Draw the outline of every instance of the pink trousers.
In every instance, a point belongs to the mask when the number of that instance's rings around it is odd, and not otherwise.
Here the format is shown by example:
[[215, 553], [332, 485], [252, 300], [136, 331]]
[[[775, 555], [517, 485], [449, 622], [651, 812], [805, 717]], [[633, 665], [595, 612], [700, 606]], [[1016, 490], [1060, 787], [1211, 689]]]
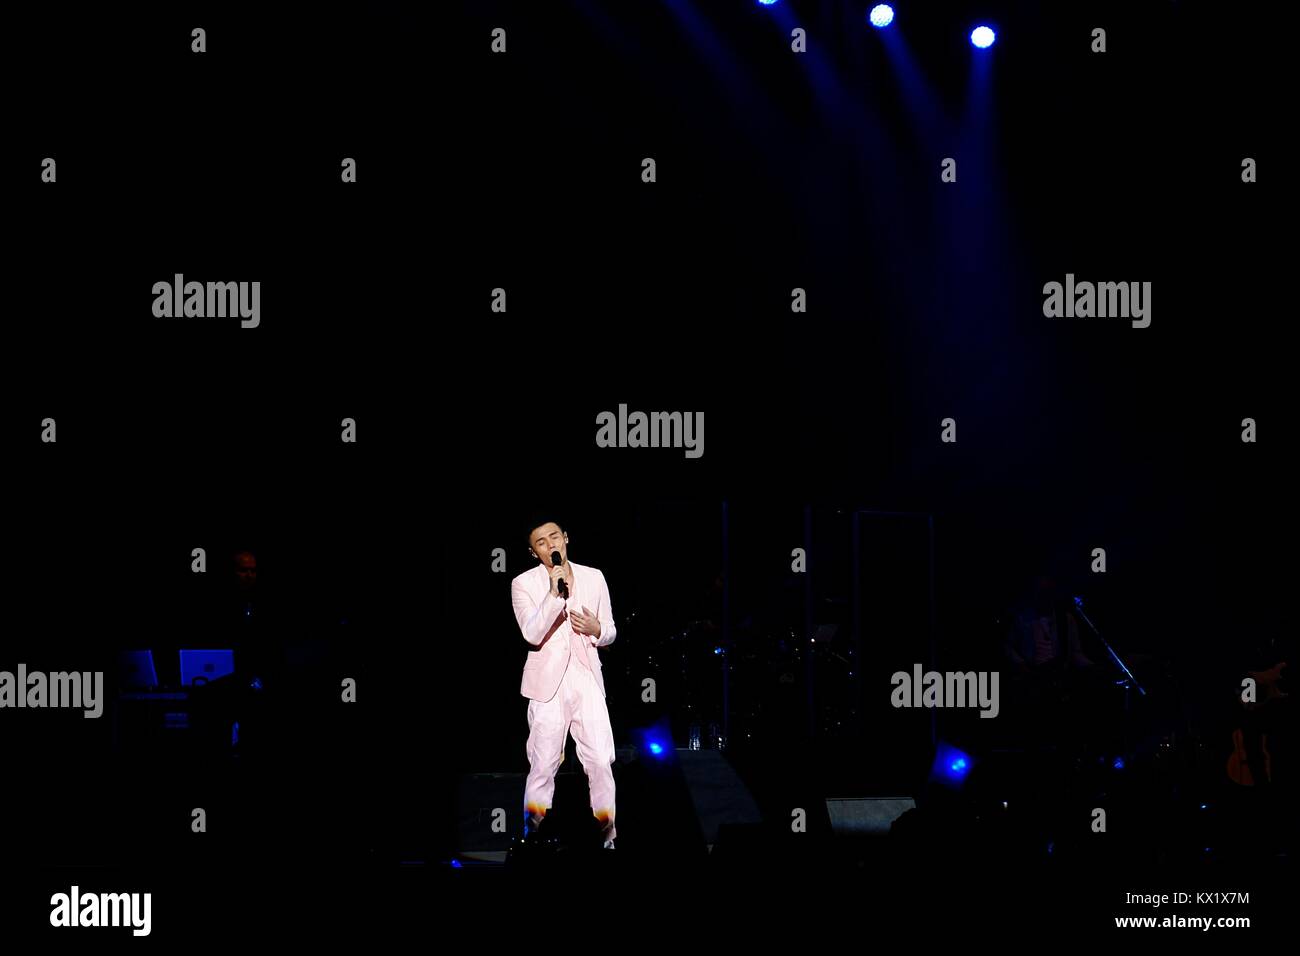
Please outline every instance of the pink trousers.
[[575, 659], [571, 659], [556, 694], [547, 702], [530, 700], [527, 712], [529, 732], [526, 748], [530, 769], [525, 786], [525, 832], [531, 832], [541, 823], [553, 800], [556, 774], [563, 760], [567, 736], [572, 733], [578, 757], [588, 778], [591, 809], [601, 825], [604, 841], [615, 839], [615, 786], [612, 769], [616, 754], [614, 740], [605, 700], [590, 671]]

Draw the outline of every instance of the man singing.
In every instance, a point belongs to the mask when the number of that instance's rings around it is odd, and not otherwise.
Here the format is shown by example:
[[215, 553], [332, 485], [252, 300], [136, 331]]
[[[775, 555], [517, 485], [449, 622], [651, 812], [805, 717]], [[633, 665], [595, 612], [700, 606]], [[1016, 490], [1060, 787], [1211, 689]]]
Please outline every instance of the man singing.
[[531, 766], [525, 787], [525, 835], [536, 830], [551, 807], [555, 786], [555, 775], [563, 759], [568, 733], [572, 733], [579, 759], [588, 778], [592, 811], [601, 825], [604, 849], [615, 848], [615, 785], [612, 770], [616, 750], [606, 704], [601, 664], [597, 650], [614, 642], [616, 635], [607, 584], [601, 570], [567, 561], [568, 535], [552, 520], [531, 528], [529, 548], [540, 564], [512, 579], [512, 604], [522, 635], [531, 646], [523, 671], [521, 694], [530, 699], [527, 712], [529, 731], [526, 749]]

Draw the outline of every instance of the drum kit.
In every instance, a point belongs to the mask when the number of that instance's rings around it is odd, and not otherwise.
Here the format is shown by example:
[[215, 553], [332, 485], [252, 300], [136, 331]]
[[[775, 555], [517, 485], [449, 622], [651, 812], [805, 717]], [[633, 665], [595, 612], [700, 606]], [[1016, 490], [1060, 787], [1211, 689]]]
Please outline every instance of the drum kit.
[[[729, 645], [724, 647], [720, 625], [712, 619], [694, 619], [665, 632], [647, 646], [645, 663], [675, 684], [688, 746], [715, 746], [720, 731], [701, 732], [709, 723], [724, 725], [724, 696], [729, 704], [732, 739], [744, 740], [776, 714], [797, 715], [800, 727], [805, 724], [808, 703], [803, 689], [810, 669], [816, 690], [815, 721], [822, 736], [838, 736], [858, 726], [861, 710], [861, 670], [850, 627], [820, 624], [806, 642], [790, 628], [754, 626], [749, 620], [740, 622]], [[1084, 667], [1045, 667], [1021, 674], [1006, 671], [1008, 696], [1049, 703], [1052, 712], [1080, 726], [1101, 724], [1114, 730], [1106, 744], [1117, 753], [1133, 753], [1152, 733], [1161, 738], [1164, 751], [1182, 732], [1159, 733], [1155, 713], [1136, 714], [1137, 701], [1148, 696], [1147, 682], [1159, 688], [1161, 698], [1174, 692], [1169, 662], [1150, 654], [1120, 655], [1089, 620], [1080, 601], [1075, 610], [1104, 654], [1102, 662]]]

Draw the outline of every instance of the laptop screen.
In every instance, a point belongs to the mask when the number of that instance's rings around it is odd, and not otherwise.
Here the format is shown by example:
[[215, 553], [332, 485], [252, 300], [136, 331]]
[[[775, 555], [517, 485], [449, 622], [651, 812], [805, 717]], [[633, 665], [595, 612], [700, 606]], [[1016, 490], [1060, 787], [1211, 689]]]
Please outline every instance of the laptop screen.
[[180, 650], [180, 661], [181, 683], [185, 686], [200, 685], [234, 673], [234, 650], [224, 649], [222, 650]]

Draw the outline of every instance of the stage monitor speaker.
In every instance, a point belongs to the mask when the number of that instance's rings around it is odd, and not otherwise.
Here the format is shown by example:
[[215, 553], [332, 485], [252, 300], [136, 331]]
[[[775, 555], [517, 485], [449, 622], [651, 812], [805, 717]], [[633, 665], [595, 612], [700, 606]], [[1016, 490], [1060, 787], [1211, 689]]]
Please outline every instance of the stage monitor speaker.
[[826, 803], [832, 830], [838, 836], [867, 837], [888, 837], [893, 822], [904, 813], [915, 807], [915, 799], [908, 797], [885, 797], [881, 798], [827, 798]]
[[758, 823], [761, 819], [757, 804], [734, 769], [721, 752], [714, 750], [693, 750], [681, 749], [676, 752], [696, 813], [707, 846], [711, 849], [716, 842], [719, 825]]

